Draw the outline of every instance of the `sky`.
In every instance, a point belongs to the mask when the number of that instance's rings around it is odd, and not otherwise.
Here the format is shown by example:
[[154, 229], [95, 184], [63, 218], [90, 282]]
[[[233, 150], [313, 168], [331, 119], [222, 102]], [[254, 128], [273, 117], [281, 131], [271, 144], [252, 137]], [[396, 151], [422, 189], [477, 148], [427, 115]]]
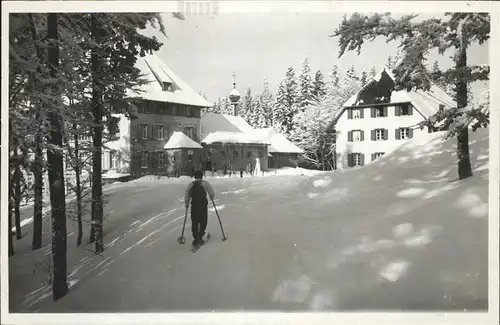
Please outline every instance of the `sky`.
[[[386, 64], [388, 56], [397, 54], [397, 43], [387, 44], [383, 38], [379, 38], [372, 42], [363, 45], [360, 55], [355, 52], [348, 52], [338, 59], [337, 38], [329, 37], [340, 24], [343, 14], [335, 13], [228, 13], [224, 12], [213, 16], [190, 16], [185, 20], [174, 19], [170, 13], [163, 14], [168, 39], [157, 32], [147, 32], [159, 37], [164, 44], [157, 54], [168, 66], [197, 92], [203, 91], [210, 101], [229, 94], [232, 88], [233, 74], [236, 75], [237, 88], [242, 95], [249, 86], [254, 93], [261, 93], [264, 78], [267, 78], [272, 92], [275, 93], [276, 87], [285, 74], [287, 68], [292, 65], [299, 74], [304, 59], [308, 58], [313, 75], [319, 68], [326, 77], [336, 63], [342, 72], [350, 66], [354, 65], [358, 74], [363, 70], [369, 71], [373, 65], [379, 70]], [[488, 45], [470, 47], [468, 55], [469, 64], [488, 64]], [[442, 56], [432, 52], [428, 58], [430, 63], [437, 59], [442, 69], [452, 66], [449, 52]]]

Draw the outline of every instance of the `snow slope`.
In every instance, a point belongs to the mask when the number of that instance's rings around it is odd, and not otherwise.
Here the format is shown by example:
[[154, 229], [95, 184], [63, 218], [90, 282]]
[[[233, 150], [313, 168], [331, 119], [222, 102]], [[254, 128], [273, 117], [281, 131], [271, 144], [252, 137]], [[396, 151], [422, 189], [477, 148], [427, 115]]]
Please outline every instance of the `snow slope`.
[[[49, 245], [39, 252], [29, 251], [30, 235], [15, 243], [16, 253], [9, 265], [11, 311], [76, 312], [137, 312], [237, 310], [395, 310], [475, 310], [487, 308], [488, 188], [488, 129], [469, 133], [474, 177], [458, 182], [456, 172], [455, 140], [444, 141], [444, 133], [429, 134], [427, 138], [410, 140], [390, 154], [363, 168], [332, 172], [307, 173], [291, 169], [288, 175], [271, 173], [266, 177], [250, 177], [210, 178], [217, 192], [216, 204], [229, 241], [219, 242], [220, 229], [212, 207], [209, 212], [209, 230], [214, 238], [196, 254], [190, 254], [188, 245], [177, 245], [184, 216], [182, 196], [189, 179], [143, 179], [108, 187], [106, 191], [105, 225], [107, 249], [101, 257], [86, 251], [92, 246], [74, 247], [74, 225], [69, 225], [69, 279], [72, 289], [69, 295], [56, 303], [51, 301], [44, 268]], [[185, 236], [191, 240], [189, 218]]]

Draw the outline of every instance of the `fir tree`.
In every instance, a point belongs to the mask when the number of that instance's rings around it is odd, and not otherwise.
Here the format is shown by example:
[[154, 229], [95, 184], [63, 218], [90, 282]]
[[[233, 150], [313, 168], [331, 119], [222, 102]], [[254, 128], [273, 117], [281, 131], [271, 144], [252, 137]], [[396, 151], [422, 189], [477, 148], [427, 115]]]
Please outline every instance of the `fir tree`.
[[273, 121], [272, 123], [273, 118], [272, 113], [273, 115], [273, 97], [271, 91], [270, 92], [268, 81], [266, 77], [264, 80], [263, 89], [262, 93], [259, 98], [259, 105], [263, 116], [262, 127], [269, 127], [273, 125]]
[[313, 83], [313, 88], [312, 95], [316, 102], [320, 100], [326, 95], [327, 91], [326, 86], [322, 72], [318, 69], [315, 74], [315, 75]]
[[344, 77], [344, 79], [348, 82], [352, 80], [359, 80], [359, 78], [357, 76], [356, 71], [354, 65], [351, 65], [346, 71]]
[[304, 110], [307, 107], [313, 103], [313, 84], [311, 78], [311, 70], [308, 59], [306, 58], [303, 63], [301, 73], [299, 77], [299, 90], [298, 103], [300, 110]]
[[334, 65], [331, 72], [329, 76], [329, 88], [331, 88], [338, 87], [340, 82], [340, 75], [338, 70], [339, 70], [337, 65]]
[[393, 72], [395, 76], [396, 90], [429, 89], [431, 85], [431, 79], [424, 63], [426, 53], [434, 49], [438, 50], [440, 54], [444, 54], [447, 49], [454, 49], [454, 67], [443, 72], [440, 78], [450, 84], [454, 84], [454, 96], [457, 106], [439, 112], [426, 122], [428, 126], [433, 126], [436, 121], [441, 121], [450, 128], [449, 134], [457, 137], [458, 177], [462, 179], [472, 176], [472, 171], [469, 154], [468, 128], [471, 123], [473, 129], [484, 126], [489, 125], [489, 113], [472, 108], [468, 101], [469, 84], [476, 81], [489, 80], [489, 66], [470, 66], [467, 62], [467, 47], [474, 43], [483, 44], [489, 40], [490, 26], [490, 17], [488, 13], [447, 13], [444, 18], [435, 18], [414, 22], [417, 15], [408, 15], [394, 19], [389, 13], [367, 16], [357, 13], [348, 18], [346, 16], [332, 36], [340, 38], [339, 43], [340, 47], [339, 57], [347, 51], [355, 50], [360, 53], [363, 42], [381, 36], [387, 37], [387, 41], [393, 41], [397, 40], [401, 42], [402, 58], [397, 67]]
[[366, 71], [363, 70], [361, 75], [360, 82], [362, 86], [366, 84], [368, 80], [368, 76]]
[[370, 78], [372, 78], [376, 76], [377, 72], [375, 67], [372, 67], [370, 70], [369, 74]]
[[281, 132], [285, 132], [288, 128], [289, 123], [288, 119], [289, 111], [287, 101], [287, 96], [286, 79], [283, 79], [278, 85], [276, 95], [276, 100], [273, 108], [272, 115], [273, 126], [276, 131]]

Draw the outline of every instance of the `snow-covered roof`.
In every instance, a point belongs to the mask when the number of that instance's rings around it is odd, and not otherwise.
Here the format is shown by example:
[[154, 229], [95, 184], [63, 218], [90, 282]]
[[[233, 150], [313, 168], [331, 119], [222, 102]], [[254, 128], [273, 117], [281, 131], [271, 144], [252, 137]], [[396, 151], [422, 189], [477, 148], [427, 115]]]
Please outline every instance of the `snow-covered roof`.
[[201, 145], [191, 139], [186, 135], [184, 133], [180, 132], [177, 131], [172, 134], [168, 142], [165, 144], [164, 149], [170, 150], [177, 149], [199, 149], [203, 148]]
[[240, 116], [235, 116], [226, 114], [206, 113], [202, 115], [200, 122], [201, 126], [201, 134], [202, 138], [210, 133], [222, 131], [229, 132], [247, 132], [253, 130], [251, 126]]
[[201, 118], [200, 125], [201, 123], [201, 133], [202, 143], [210, 144], [213, 143], [223, 143], [266, 144], [268, 142], [260, 136], [254, 133], [254, 129], [240, 116], [236, 116], [224, 114], [206, 113]]
[[[154, 54], [150, 54], [143, 57], [139, 57], [136, 63], [136, 67], [140, 70], [145, 79], [149, 82], [139, 87], [141, 92], [138, 94], [128, 90], [128, 95], [132, 97], [141, 97], [148, 100], [181, 104], [203, 107], [209, 107], [213, 105], [206, 100], [191, 88], [178, 76], [161, 60]], [[170, 85], [170, 90], [166, 89]]]
[[262, 139], [267, 141], [271, 144], [268, 148], [268, 153], [299, 153], [297, 154], [303, 153], [303, 150], [290, 141], [284, 136], [282, 134], [278, 133], [272, 128], [264, 128], [260, 129], [256, 129], [252, 131]]
[[269, 143], [257, 135], [251, 132], [235, 132], [217, 131], [207, 134], [201, 142], [206, 144], [221, 143], [232, 143], [237, 144], [235, 143], [244, 144], [267, 144]]
[[[411, 103], [420, 113], [426, 117], [429, 117], [437, 113], [440, 104], [445, 105], [445, 107], [452, 107], [456, 105], [453, 100], [449, 95], [433, 83], [428, 91], [418, 90], [407, 91], [405, 90], [391, 92], [391, 101], [387, 104], [406, 103]], [[374, 82], [379, 82], [384, 74], [388, 75], [392, 80], [396, 79], [389, 68], [386, 67], [381, 71], [368, 82], [355, 94], [348, 99], [343, 105], [343, 109], [340, 110], [334, 121], [338, 119], [348, 107], [359, 105], [358, 101], [359, 95], [366, 87]]]

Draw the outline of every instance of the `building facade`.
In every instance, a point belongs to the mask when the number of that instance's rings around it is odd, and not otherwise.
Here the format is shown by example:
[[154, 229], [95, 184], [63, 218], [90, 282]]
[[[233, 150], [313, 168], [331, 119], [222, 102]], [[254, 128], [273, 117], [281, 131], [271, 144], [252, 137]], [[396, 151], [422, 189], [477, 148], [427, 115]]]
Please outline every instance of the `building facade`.
[[[149, 82], [141, 87], [140, 99], [137, 104], [136, 118], [130, 119], [120, 116], [118, 140], [107, 143], [103, 152], [103, 171], [107, 171], [108, 176], [113, 175], [130, 174], [133, 178], [148, 174], [163, 175], [170, 175], [174, 170], [175, 154], [165, 151], [164, 147], [173, 133], [177, 131], [182, 132], [194, 141], [199, 142], [201, 110], [212, 105], [193, 90], [164, 63], [153, 55], [138, 59], [137, 66]], [[200, 159], [190, 152], [186, 152], [186, 157], [178, 157], [177, 162], [182, 167], [178, 170], [183, 174], [188, 173], [184, 165], [190, 160], [200, 165]]]
[[254, 133], [254, 130], [242, 117], [223, 114], [205, 113], [201, 119], [201, 143], [205, 149], [203, 159], [205, 162], [205, 166], [210, 166], [211, 169], [224, 174], [231, 173], [239, 173], [243, 171], [251, 173], [256, 169], [262, 171], [267, 171], [268, 165], [268, 147], [269, 143]]
[[341, 169], [362, 166], [376, 160], [379, 157], [394, 150], [406, 140], [433, 131], [426, 128], [421, 129], [418, 124], [442, 109], [448, 108], [455, 105], [451, 97], [438, 87], [432, 84], [430, 91], [394, 91], [394, 78], [388, 70], [384, 69], [346, 102], [333, 122], [337, 134], [336, 145], [336, 159], [337, 169]]

